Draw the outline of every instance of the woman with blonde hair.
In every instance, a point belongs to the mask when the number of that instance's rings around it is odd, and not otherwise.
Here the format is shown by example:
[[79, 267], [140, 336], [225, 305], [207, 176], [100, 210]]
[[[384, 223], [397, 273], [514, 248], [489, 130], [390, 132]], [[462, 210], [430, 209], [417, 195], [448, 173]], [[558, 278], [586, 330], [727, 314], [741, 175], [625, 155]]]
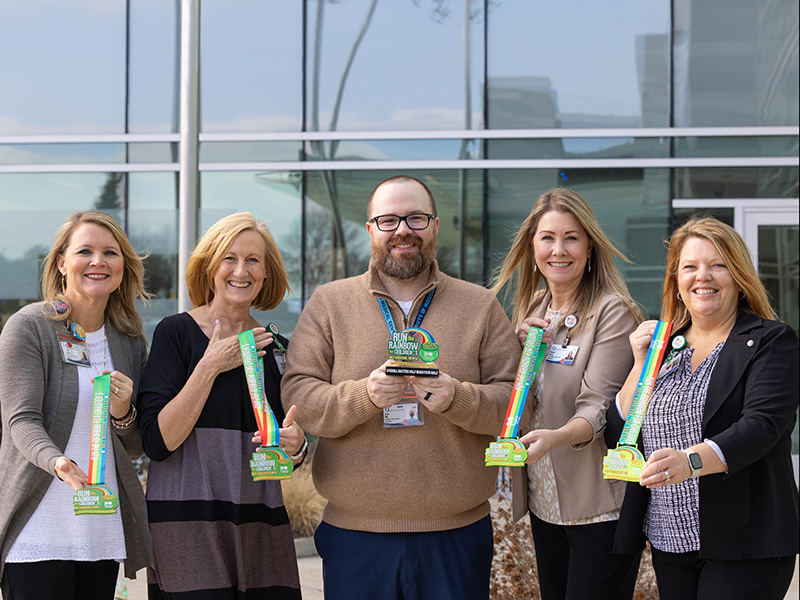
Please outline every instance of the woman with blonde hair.
[[602, 478], [602, 461], [607, 449], [603, 436], [606, 412], [634, 360], [626, 339], [643, 317], [614, 264], [614, 257], [627, 260], [604, 233], [587, 202], [575, 191], [556, 188], [541, 195], [519, 230], [493, 287], [496, 293], [513, 280], [516, 292], [512, 319], [522, 344], [531, 325], [543, 328], [550, 348], [535, 381], [533, 408], [520, 428], [529, 432], [520, 439], [528, 446], [528, 467], [512, 471], [514, 519], [530, 514], [541, 591], [543, 600], [599, 598], [620, 599], [632, 598], [640, 555], [614, 556], [611, 550], [625, 484]]
[[251, 314], [251, 309], [268, 310], [276, 308], [290, 288], [279, 250], [265, 224], [248, 213], [237, 213], [219, 220], [201, 238], [187, 263], [186, 278], [193, 310], [165, 318], [156, 328], [150, 357], [143, 377], [140, 396], [143, 446], [151, 461], [147, 491], [148, 513], [155, 554], [155, 578], [150, 581], [150, 598], [299, 599], [301, 595], [292, 534], [281, 493], [280, 481], [253, 481], [249, 463], [260, 437], [253, 434], [257, 427], [241, 357], [238, 334], [252, 329], [259, 356], [264, 358], [264, 386], [268, 402], [279, 424], [281, 446], [297, 465], [304, 459], [307, 443], [303, 432], [294, 420], [294, 406], [284, 415], [279, 392], [287, 340], [264, 329]]
[[[42, 283], [43, 301], [24, 307], [9, 319], [0, 336], [0, 410], [3, 434], [0, 449], [0, 585], [5, 598], [17, 600], [112, 600], [120, 562], [124, 562], [126, 576], [133, 578], [138, 570], [152, 563], [143, 492], [131, 460], [142, 455], [135, 401], [140, 376], [146, 359], [146, 341], [134, 301], [149, 299], [143, 283], [144, 267], [118, 222], [101, 211], [75, 212], [56, 233], [53, 246], [45, 259]], [[73, 506], [73, 493], [86, 485], [92, 433], [93, 379], [110, 372], [108, 443], [105, 456], [104, 481], [120, 502], [116, 514], [76, 516]]]
[[[798, 498], [791, 458], [791, 437], [798, 405], [798, 339], [791, 327], [777, 320], [742, 237], [731, 227], [713, 218], [693, 218], [676, 230], [670, 239], [663, 288], [661, 319], [674, 324], [670, 348], [653, 386], [638, 445], [647, 459], [640, 482], [628, 484], [614, 551], [637, 553], [649, 539], [661, 599], [783, 599], [791, 582], [798, 546]], [[619, 405], [608, 412], [608, 436], [620, 436], [655, 328], [655, 321], [644, 321], [630, 337], [635, 363], [619, 396]]]

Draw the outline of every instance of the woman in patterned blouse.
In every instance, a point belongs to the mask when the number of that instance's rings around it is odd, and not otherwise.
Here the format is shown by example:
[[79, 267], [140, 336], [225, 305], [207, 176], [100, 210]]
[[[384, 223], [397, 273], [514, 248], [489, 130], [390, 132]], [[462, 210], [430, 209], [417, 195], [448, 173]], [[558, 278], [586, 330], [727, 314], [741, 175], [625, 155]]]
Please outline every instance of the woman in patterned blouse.
[[[671, 321], [675, 329], [670, 349], [656, 380], [642, 428], [641, 443], [647, 461], [639, 484], [628, 484], [614, 550], [631, 553], [641, 547], [644, 535], [650, 541], [661, 599], [723, 598], [734, 599], [783, 599], [791, 580], [798, 548], [798, 497], [791, 466], [791, 436], [798, 404], [798, 339], [789, 325], [778, 322], [741, 236], [732, 228], [712, 218], [692, 219], [674, 232], [670, 240], [662, 301], [662, 320]], [[619, 396], [619, 410], [610, 410], [608, 436], [618, 435], [631, 404], [656, 321], [646, 321], [629, 337], [636, 362]]]

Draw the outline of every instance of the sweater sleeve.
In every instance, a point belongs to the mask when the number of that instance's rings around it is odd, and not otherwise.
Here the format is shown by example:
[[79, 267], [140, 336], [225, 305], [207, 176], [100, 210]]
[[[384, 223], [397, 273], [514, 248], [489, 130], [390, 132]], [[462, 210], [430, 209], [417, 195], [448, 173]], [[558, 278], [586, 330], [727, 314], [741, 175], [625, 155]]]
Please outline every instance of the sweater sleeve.
[[[491, 294], [483, 322], [483, 330], [480, 342], [479, 357], [480, 381], [464, 382], [455, 381], [455, 395], [451, 405], [443, 414], [454, 424], [472, 433], [498, 436], [503, 426], [521, 353], [519, 341], [505, 313], [496, 298]], [[528, 420], [531, 402], [526, 402], [526, 413]], [[527, 422], [524, 415], [522, 422]]]
[[622, 301], [614, 296], [612, 301], [605, 304], [597, 317], [598, 321], [594, 339], [592, 343], [591, 353], [582, 376], [580, 392], [575, 400], [575, 413], [571, 420], [577, 418], [583, 418], [592, 426], [594, 433], [593, 439], [583, 444], [572, 446], [576, 449], [584, 448], [602, 434], [606, 425], [606, 412], [613, 403], [616, 393], [621, 389], [633, 364], [633, 357], [628, 335], [637, 327], [634, 317]]
[[287, 350], [286, 371], [281, 384], [281, 395], [284, 408], [288, 410], [291, 405], [297, 405], [297, 420], [307, 434], [334, 439], [343, 436], [382, 411], [370, 399], [367, 390], [367, 379], [343, 381], [335, 385], [331, 383], [334, 358], [332, 327], [329, 311], [320, 293], [315, 291], [303, 311], [291, 339], [291, 345]]
[[173, 453], [167, 449], [158, 422], [158, 416], [163, 407], [180, 392], [188, 379], [189, 374], [185, 356], [187, 349], [177, 321], [168, 317], [160, 322], [154, 332], [150, 354], [146, 364], [140, 385], [138, 398], [139, 426], [144, 451], [152, 460], [163, 461]]
[[48, 367], [39, 330], [33, 320], [17, 312], [9, 318], [0, 336], [0, 401], [3, 424], [3, 434], [10, 437], [20, 452], [32, 463], [47, 472], [53, 475], [56, 459], [63, 455], [63, 450], [57, 447], [48, 434], [44, 425], [43, 409]]

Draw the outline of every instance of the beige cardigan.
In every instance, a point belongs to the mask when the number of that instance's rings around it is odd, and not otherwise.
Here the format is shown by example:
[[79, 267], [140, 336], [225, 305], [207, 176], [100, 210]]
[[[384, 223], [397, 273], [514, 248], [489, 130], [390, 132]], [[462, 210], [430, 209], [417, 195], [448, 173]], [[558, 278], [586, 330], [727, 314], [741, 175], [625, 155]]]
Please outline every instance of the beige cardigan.
[[[588, 518], [621, 508], [626, 482], [606, 480], [602, 478], [602, 461], [608, 449], [602, 436], [606, 422], [606, 412], [625, 380], [633, 364], [633, 357], [628, 337], [636, 327], [636, 320], [620, 298], [610, 294], [603, 297], [596, 317], [586, 324], [578, 334], [572, 337], [570, 344], [580, 346], [572, 366], [544, 362], [545, 376], [543, 394], [539, 401], [542, 407], [544, 422], [547, 429], [557, 429], [578, 416], [589, 422], [595, 433], [593, 441], [578, 447], [560, 447], [550, 452], [555, 476], [562, 521]], [[516, 521], [524, 516], [528, 509], [528, 485], [527, 468], [512, 469], [513, 516]], [[551, 298], [548, 292], [531, 312], [532, 316], [543, 318]], [[563, 343], [568, 328], [562, 325], [556, 332], [552, 343]], [[526, 431], [532, 429], [529, 422]]]

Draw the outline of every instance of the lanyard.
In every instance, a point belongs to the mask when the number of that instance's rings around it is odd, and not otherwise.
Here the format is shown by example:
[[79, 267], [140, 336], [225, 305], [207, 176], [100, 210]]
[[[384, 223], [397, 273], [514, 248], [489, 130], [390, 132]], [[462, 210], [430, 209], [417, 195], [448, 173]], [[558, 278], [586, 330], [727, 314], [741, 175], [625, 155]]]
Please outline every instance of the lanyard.
[[[380, 306], [384, 318], [390, 333], [392, 334], [396, 333], [396, 328], [388, 304], [384, 298], [378, 297], [377, 300]], [[418, 313], [413, 325], [414, 328], [419, 328], [431, 303], [437, 288], [433, 288], [427, 295]]]

